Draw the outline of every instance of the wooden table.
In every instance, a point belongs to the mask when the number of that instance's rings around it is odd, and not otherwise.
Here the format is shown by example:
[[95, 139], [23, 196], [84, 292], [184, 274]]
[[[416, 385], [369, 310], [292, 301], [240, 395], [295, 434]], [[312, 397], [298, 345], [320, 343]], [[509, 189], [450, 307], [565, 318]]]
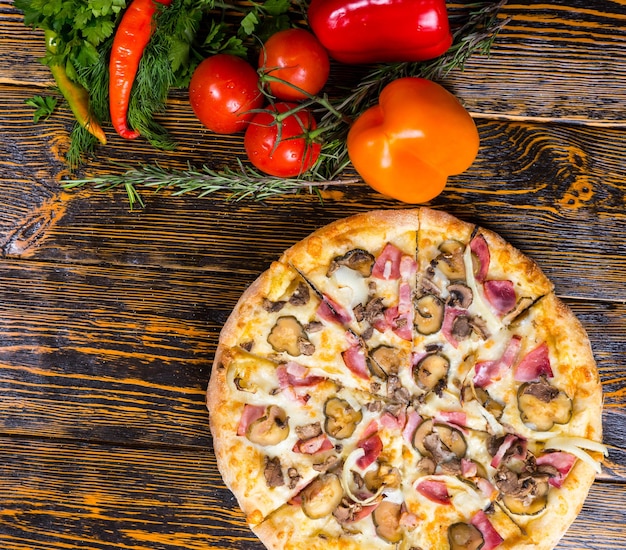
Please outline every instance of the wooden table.
[[[9, 0], [0, 0], [0, 499], [0, 547], [7, 550], [260, 548], [216, 470], [203, 397], [220, 328], [240, 294], [285, 248], [327, 222], [368, 209], [404, 207], [360, 185], [322, 191], [323, 202], [313, 195], [286, 196], [265, 201], [230, 203], [220, 197], [145, 195], [147, 208], [130, 212], [123, 192], [63, 191], [59, 182], [69, 175], [63, 159], [73, 118], [64, 107], [45, 123], [32, 124], [33, 110], [23, 102], [34, 94], [50, 93], [51, 75], [37, 60], [44, 52], [42, 34], [27, 29]], [[626, 4], [623, 0], [557, 0], [546, 4], [523, 0], [507, 4], [500, 17], [511, 17], [488, 56], [473, 56], [463, 72], [455, 71], [445, 82], [475, 116], [482, 140], [480, 155], [470, 170], [452, 180], [433, 206], [497, 231], [541, 265], [589, 332], [605, 391], [604, 429], [610, 455], [580, 515], [558, 548], [613, 549], [626, 547]], [[142, 142], [125, 143], [108, 129], [109, 142], [87, 166], [89, 174], [119, 172], [113, 161], [159, 161], [169, 167], [226, 161], [241, 152], [241, 136], [217, 139], [198, 125], [182, 92], [171, 98], [165, 123], [181, 147], [165, 156]]]

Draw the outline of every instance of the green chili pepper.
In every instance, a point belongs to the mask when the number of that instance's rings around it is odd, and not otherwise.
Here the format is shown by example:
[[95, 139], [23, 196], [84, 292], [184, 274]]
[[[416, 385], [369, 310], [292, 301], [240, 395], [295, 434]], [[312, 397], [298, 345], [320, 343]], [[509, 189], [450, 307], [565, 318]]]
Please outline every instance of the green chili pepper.
[[[106, 144], [106, 137], [102, 128], [91, 112], [89, 105], [89, 93], [84, 87], [70, 79], [62, 65], [52, 63], [49, 67], [57, 85], [66, 100], [78, 123], [99, 140], [100, 143]], [[56, 33], [50, 30], [45, 30], [46, 49], [51, 55], [57, 52], [56, 38]]]

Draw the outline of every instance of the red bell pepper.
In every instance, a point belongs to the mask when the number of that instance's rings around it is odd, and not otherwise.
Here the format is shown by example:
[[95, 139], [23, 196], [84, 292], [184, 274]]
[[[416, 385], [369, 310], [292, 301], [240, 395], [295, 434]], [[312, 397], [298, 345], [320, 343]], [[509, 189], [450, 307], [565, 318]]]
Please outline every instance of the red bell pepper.
[[352, 64], [411, 61], [422, 61], [435, 58], [447, 51], [452, 43], [445, 0], [312, 0], [308, 12], [308, 22], [314, 33], [335, 60], [343, 63]]

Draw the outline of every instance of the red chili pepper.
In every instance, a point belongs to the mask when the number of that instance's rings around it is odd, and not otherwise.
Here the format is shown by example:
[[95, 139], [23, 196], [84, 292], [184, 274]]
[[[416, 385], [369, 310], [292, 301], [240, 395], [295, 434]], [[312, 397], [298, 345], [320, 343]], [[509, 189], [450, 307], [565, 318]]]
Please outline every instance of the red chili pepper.
[[127, 112], [132, 88], [140, 61], [144, 51], [154, 31], [153, 17], [156, 10], [156, 4], [170, 5], [172, 0], [133, 0], [122, 17], [114, 38], [110, 59], [109, 70], [109, 103], [112, 125], [120, 136], [127, 139], [135, 139], [141, 134], [137, 131], [130, 129], [127, 124]]
[[350, 64], [410, 61], [423, 61], [437, 57], [447, 51], [452, 42], [445, 0], [387, 0], [383, 2], [379, 0], [312, 0], [308, 12], [308, 21], [312, 30], [334, 59], [340, 62]]

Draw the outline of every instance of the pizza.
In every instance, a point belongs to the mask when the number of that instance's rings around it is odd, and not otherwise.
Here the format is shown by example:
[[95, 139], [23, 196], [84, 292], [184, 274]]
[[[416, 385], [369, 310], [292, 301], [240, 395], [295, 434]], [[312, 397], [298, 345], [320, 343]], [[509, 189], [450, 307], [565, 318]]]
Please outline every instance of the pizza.
[[429, 208], [379, 210], [348, 217], [321, 228], [284, 252], [243, 294], [221, 331], [206, 398], [218, 469], [245, 514], [249, 526], [267, 548], [294, 549], [548, 549], [554, 547], [578, 514], [606, 452], [601, 442], [602, 392], [587, 334], [535, 262], [493, 232]]

